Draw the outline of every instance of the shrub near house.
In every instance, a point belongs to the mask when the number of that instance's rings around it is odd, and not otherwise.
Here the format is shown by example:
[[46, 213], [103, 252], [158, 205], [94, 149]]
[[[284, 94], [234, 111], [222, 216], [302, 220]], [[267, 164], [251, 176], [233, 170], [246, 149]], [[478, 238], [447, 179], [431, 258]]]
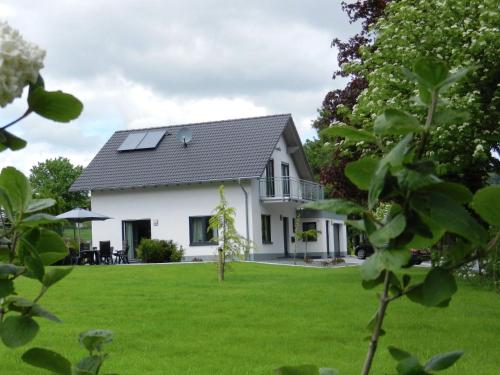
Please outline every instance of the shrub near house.
[[182, 259], [184, 251], [183, 248], [176, 243], [170, 240], [142, 239], [137, 249], [138, 256], [143, 262], [150, 263], [175, 262], [180, 262]]

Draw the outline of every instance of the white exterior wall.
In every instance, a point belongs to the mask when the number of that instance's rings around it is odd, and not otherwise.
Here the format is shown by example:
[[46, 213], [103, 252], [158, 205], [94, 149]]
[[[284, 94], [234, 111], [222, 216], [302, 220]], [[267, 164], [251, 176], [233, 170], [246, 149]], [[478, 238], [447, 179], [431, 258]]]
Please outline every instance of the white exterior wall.
[[[92, 222], [92, 234], [93, 246], [98, 246], [100, 241], [110, 240], [112, 246], [116, 249], [122, 249], [122, 221], [128, 220], [151, 219], [151, 238], [156, 239], [173, 240], [184, 247], [184, 256], [212, 256], [216, 254], [217, 246], [190, 246], [189, 229], [189, 216], [209, 216], [213, 214], [213, 210], [219, 201], [218, 188], [221, 184], [215, 184], [191, 185], [145, 189], [139, 189], [118, 191], [92, 192], [91, 201], [91, 209], [96, 212], [102, 213], [113, 218], [102, 222]], [[229, 204], [236, 209], [235, 225], [237, 230], [242, 236], [246, 237], [245, 199], [243, 191], [237, 183], [225, 183], [225, 194]], [[242, 184], [248, 192], [251, 185], [247, 182]], [[152, 225], [157, 219], [158, 225]], [[251, 210], [251, 205], [249, 200], [249, 210]]]
[[[282, 178], [281, 169], [281, 165], [283, 162], [289, 164], [289, 170], [291, 178], [299, 178], [295, 165], [291, 157], [287, 151], [287, 146], [285, 141], [282, 136], [281, 136], [273, 152], [271, 157], [274, 161], [274, 174], [275, 178]], [[261, 177], [265, 177], [265, 169]]]
[[[143, 189], [103, 191], [93, 191], [91, 197], [91, 210], [114, 218], [100, 222], [92, 222], [92, 245], [97, 247], [100, 241], [111, 240], [111, 245], [116, 249], [122, 249], [122, 221], [146, 219], [151, 220], [151, 238], [156, 239], [172, 240], [183, 246], [185, 257], [210, 257], [216, 255], [217, 246], [190, 246], [189, 216], [210, 216], [219, 201], [218, 187], [221, 183], [207, 183]], [[288, 253], [291, 257], [294, 252], [294, 244], [290, 239], [294, 237], [293, 222], [299, 202], [261, 202], [260, 197], [259, 183], [258, 179], [243, 182], [243, 186], [248, 193], [249, 234], [252, 245], [252, 252], [256, 259], [268, 257], [284, 256], [283, 216], [289, 220]], [[235, 182], [225, 182], [225, 194], [230, 206], [234, 207], [236, 212], [235, 225], [240, 235], [246, 238], [246, 221], [245, 196], [240, 186]], [[308, 254], [326, 256], [326, 246], [325, 219], [330, 221], [330, 255], [333, 255], [334, 244], [332, 224], [337, 221], [323, 218], [303, 218], [301, 222], [316, 221], [319, 232], [318, 241], [308, 242]], [[290, 178], [299, 178], [293, 161], [287, 151], [287, 145], [281, 136], [272, 155], [276, 179], [281, 177], [281, 162], [289, 163]], [[271, 244], [262, 244], [261, 221], [261, 214], [271, 215]], [[342, 225], [340, 229], [341, 235], [341, 254], [346, 254], [347, 247], [346, 227], [342, 221], [338, 221]], [[298, 240], [297, 253], [303, 253], [306, 245]]]

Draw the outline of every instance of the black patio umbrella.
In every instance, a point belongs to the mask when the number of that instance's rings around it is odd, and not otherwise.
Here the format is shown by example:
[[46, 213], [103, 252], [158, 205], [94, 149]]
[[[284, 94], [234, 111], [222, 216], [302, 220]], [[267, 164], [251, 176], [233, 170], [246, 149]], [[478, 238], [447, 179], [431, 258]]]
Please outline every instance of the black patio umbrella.
[[[67, 220], [75, 223], [80, 223], [88, 221], [101, 221], [105, 220], [110, 219], [110, 217], [94, 212], [80, 208], [76, 208], [69, 211], [56, 216], [58, 218]], [[80, 247], [80, 229], [77, 224], [78, 230], [78, 247]]]

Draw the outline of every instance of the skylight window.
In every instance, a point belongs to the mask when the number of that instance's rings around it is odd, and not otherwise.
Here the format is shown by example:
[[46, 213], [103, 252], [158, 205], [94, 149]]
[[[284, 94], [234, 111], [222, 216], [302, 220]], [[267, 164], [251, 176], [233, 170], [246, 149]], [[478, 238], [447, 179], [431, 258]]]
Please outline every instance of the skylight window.
[[157, 130], [153, 131], [133, 133], [128, 134], [127, 138], [123, 141], [121, 145], [119, 146], [118, 151], [125, 151], [145, 149], [152, 149], [156, 148], [158, 144], [164, 136], [166, 132], [165, 130]]

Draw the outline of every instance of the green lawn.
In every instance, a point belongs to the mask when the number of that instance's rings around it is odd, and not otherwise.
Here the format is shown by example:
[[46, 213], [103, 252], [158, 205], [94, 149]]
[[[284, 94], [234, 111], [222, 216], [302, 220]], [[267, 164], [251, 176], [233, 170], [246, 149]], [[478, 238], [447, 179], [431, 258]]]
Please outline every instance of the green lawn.
[[[367, 348], [365, 325], [375, 310], [377, 302], [372, 292], [363, 290], [360, 285], [358, 268], [327, 269], [299, 268], [253, 264], [235, 264], [224, 285], [218, 285], [214, 264], [179, 264], [159, 266], [85, 266], [76, 268], [70, 276], [51, 289], [42, 302], [65, 321], [62, 325], [43, 320], [41, 332], [31, 345], [53, 348], [75, 361], [83, 352], [77, 345], [77, 333], [92, 328], [112, 329], [116, 335], [115, 342], [108, 346], [111, 355], [102, 373], [139, 374], [238, 374], [272, 374], [272, 369], [283, 364], [315, 363], [319, 365], [339, 368], [342, 374], [358, 374]], [[402, 299], [390, 306], [385, 328], [389, 333], [382, 339], [376, 358], [373, 374], [394, 373], [394, 364], [385, 347], [391, 343], [425, 358], [437, 352], [465, 348], [466, 354], [448, 374], [495, 375], [500, 367], [500, 297], [492, 292], [462, 284], [448, 309], [427, 309]], [[19, 359], [23, 350], [8, 350], [0, 345], [0, 374], [44, 374], [26, 367]], [[20, 288], [33, 296], [36, 290], [26, 281]]]

